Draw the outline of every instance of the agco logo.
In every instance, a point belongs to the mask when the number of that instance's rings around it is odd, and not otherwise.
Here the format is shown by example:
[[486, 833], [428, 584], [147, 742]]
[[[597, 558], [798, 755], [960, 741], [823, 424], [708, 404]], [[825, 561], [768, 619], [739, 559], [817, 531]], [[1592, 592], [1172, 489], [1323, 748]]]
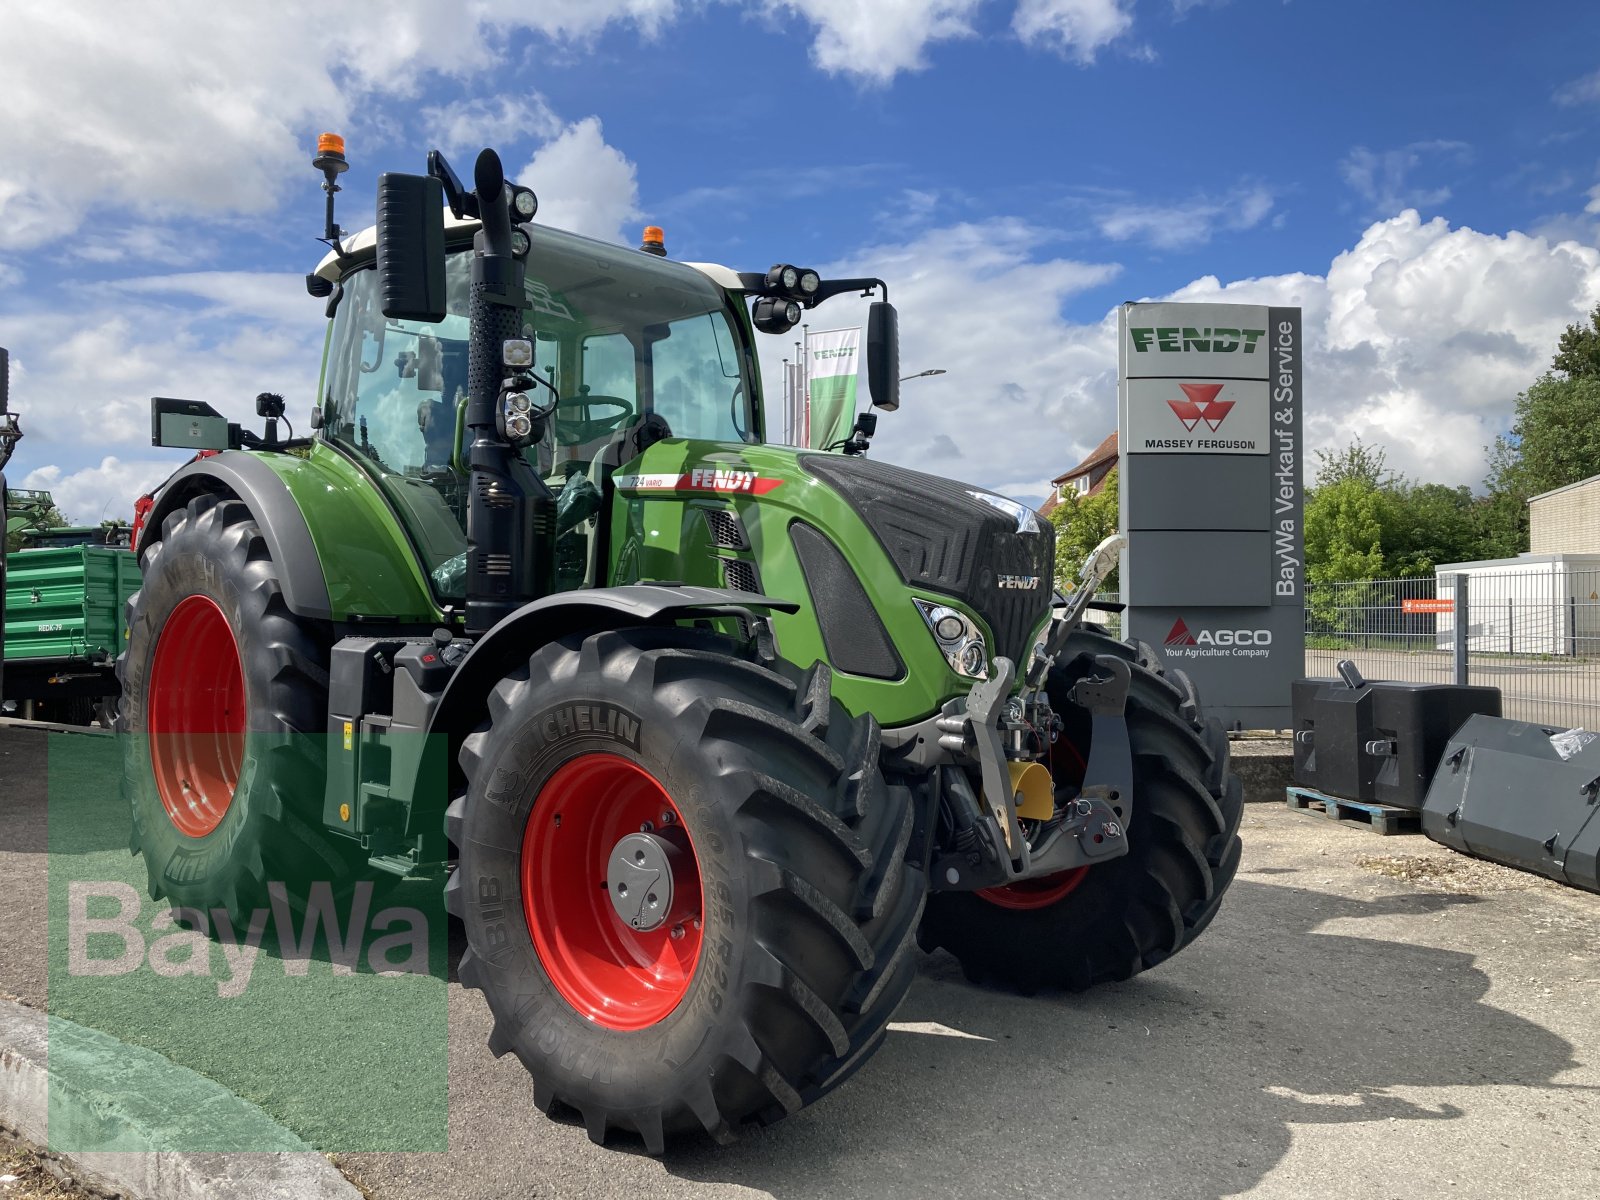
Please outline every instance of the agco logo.
[[1168, 405], [1189, 432], [1193, 432], [1199, 422], [1204, 421], [1212, 432], [1216, 432], [1234, 406], [1236, 402], [1217, 400], [1225, 384], [1208, 384], [1182, 383], [1178, 385], [1187, 398], [1183, 400], [1167, 400]]
[[1182, 617], [1178, 617], [1165, 640], [1165, 645], [1170, 648], [1208, 646], [1217, 647], [1256, 646], [1266, 647], [1272, 643], [1272, 631], [1265, 629], [1224, 629], [1191, 631]]

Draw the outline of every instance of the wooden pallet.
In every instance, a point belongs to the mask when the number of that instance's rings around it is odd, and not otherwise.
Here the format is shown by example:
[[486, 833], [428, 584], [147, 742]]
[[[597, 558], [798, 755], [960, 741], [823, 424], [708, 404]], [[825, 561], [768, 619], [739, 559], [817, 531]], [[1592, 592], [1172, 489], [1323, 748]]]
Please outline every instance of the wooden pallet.
[[1421, 813], [1417, 811], [1374, 803], [1354, 801], [1328, 795], [1309, 788], [1291, 786], [1286, 789], [1286, 806], [1293, 811], [1318, 816], [1348, 824], [1365, 826], [1373, 832], [1384, 836], [1421, 832]]

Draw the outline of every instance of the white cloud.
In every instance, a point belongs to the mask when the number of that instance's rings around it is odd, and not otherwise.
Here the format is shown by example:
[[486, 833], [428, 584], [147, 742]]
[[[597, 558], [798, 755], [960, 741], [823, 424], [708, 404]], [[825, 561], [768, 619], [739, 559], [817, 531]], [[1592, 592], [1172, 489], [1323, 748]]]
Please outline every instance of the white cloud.
[[[1203, 277], [1151, 299], [1299, 305], [1305, 312], [1307, 433], [1310, 448], [1337, 448], [1356, 437], [1386, 447], [1391, 465], [1425, 481], [1479, 485], [1485, 473], [1484, 447], [1509, 424], [1514, 396], [1545, 370], [1561, 330], [1600, 302], [1600, 249], [1516, 233], [1490, 235], [1407, 212], [1372, 225], [1321, 274], [1297, 273], [1231, 281]], [[901, 316], [903, 373], [944, 366], [948, 375], [905, 384], [902, 411], [882, 417], [873, 453], [879, 458], [997, 488], [1039, 502], [1047, 479], [1069, 468], [1115, 427], [1116, 311], [1084, 324], [1062, 317], [1062, 300], [1113, 277], [1117, 268], [1058, 259], [1037, 261], [1047, 235], [1014, 221], [932, 230], [906, 245], [865, 249], [842, 267], [887, 278]], [[782, 393], [775, 362], [784, 354], [763, 338], [770, 412], [776, 418]], [[847, 325], [865, 316], [836, 299], [818, 318], [825, 325]]]
[[[418, 0], [362, 0], [341, 5], [335, 29], [329, 29], [327, 7], [309, 0], [283, 0], [271, 5], [235, 5], [186, 0], [135, 6], [64, 0], [58, 3], [8, 6], [0, 47], [0, 78], [6, 81], [6, 119], [0, 123], [0, 249], [29, 248], [70, 234], [91, 211], [161, 217], [269, 212], [286, 187], [306, 179], [311, 136], [318, 128], [345, 131], [357, 153], [364, 133], [382, 137], [385, 117], [364, 117], [373, 98], [415, 95], [430, 72], [486, 78], [511, 30], [532, 30], [555, 39], [587, 38], [612, 23], [630, 24], [649, 34], [678, 11], [678, 0], [544, 0], [538, 5], [496, 0], [453, 6]], [[485, 107], [481, 113], [440, 111], [444, 130], [465, 137], [475, 114], [491, 125], [516, 119], [516, 106]]]
[[1586, 194], [1588, 199], [1584, 211], [1589, 214], [1600, 214], [1600, 184], [1597, 184], [1590, 188]]
[[1274, 205], [1274, 195], [1265, 185], [1240, 186], [1222, 197], [1199, 196], [1173, 205], [1116, 203], [1098, 212], [1094, 219], [1101, 233], [1115, 241], [1141, 239], [1160, 249], [1184, 248], [1206, 243], [1218, 229], [1238, 231], [1253, 228], [1268, 216]]
[[470, 99], [422, 109], [420, 116], [429, 144], [452, 156], [465, 152], [475, 153], [486, 146], [505, 147], [531, 138], [544, 139], [559, 133], [562, 125], [541, 96], [511, 97], [502, 96], [496, 100]]
[[[904, 383], [902, 409], [881, 420], [873, 455], [920, 469], [1024, 493], [1043, 490], [1043, 482], [1072, 463], [1060, 461], [1104, 436], [1102, 411], [1114, 412], [1116, 361], [1114, 323], [1077, 327], [1062, 320], [1061, 307], [1071, 296], [1116, 278], [1119, 266], [1062, 259], [1034, 261], [1036, 251], [1049, 235], [1019, 221], [1002, 219], [933, 230], [906, 244], [871, 247], [823, 270], [825, 275], [868, 274], [884, 277], [900, 315], [902, 375], [943, 367], [947, 375]], [[781, 433], [781, 357], [792, 352], [790, 338], [760, 338], [773, 439]], [[812, 317], [813, 329], [865, 323], [865, 302], [840, 297]]]
[[1407, 207], [1426, 208], [1437, 207], [1452, 196], [1451, 187], [1439, 183], [1431, 187], [1414, 182], [1418, 170], [1462, 166], [1471, 159], [1471, 147], [1459, 141], [1434, 140], [1414, 143], [1392, 150], [1375, 152], [1364, 146], [1354, 147], [1339, 166], [1344, 181], [1379, 215], [1388, 216]]
[[1020, 0], [1012, 20], [1012, 28], [1024, 43], [1040, 45], [1085, 65], [1091, 63], [1099, 50], [1127, 34], [1132, 28], [1132, 0]]
[[1556, 90], [1553, 96], [1554, 102], [1563, 107], [1573, 107], [1589, 103], [1600, 102], [1600, 69], [1587, 75], [1568, 82]]
[[638, 214], [638, 192], [635, 165], [616, 149], [605, 142], [600, 119], [591, 116], [572, 125], [539, 149], [517, 181], [533, 188], [539, 199], [538, 222], [607, 240], [628, 242], [622, 225]]
[[847, 74], [875, 84], [888, 84], [899, 72], [920, 70], [926, 66], [925, 49], [933, 42], [973, 36], [970, 20], [982, 0], [778, 0], [780, 7], [803, 17], [818, 28], [811, 55], [818, 68], [831, 73]]
[[180, 462], [159, 460], [123, 461], [114, 456], [105, 456], [97, 466], [69, 472], [57, 465], [51, 464], [30, 471], [16, 486], [49, 491], [56, 505], [71, 524], [97, 524], [103, 520], [132, 521], [134, 501], [158, 485], [179, 466]]

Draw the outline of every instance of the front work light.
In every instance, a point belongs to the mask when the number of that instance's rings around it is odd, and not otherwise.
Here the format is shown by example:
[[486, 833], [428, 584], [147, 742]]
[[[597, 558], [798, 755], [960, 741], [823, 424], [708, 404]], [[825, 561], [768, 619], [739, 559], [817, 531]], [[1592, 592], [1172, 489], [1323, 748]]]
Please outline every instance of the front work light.
[[803, 310], [798, 302], [776, 297], [761, 297], [754, 303], [753, 322], [761, 332], [772, 334], [784, 334], [800, 322]]

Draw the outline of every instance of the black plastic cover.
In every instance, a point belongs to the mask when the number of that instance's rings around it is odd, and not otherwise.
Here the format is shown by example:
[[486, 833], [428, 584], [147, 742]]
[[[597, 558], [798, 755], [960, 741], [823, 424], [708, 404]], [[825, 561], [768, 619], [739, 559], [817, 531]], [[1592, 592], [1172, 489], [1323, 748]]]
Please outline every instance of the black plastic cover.
[[1585, 890], [1600, 892], [1600, 737], [1581, 734], [1574, 740], [1581, 744], [1565, 760], [1552, 738], [1566, 732], [1553, 727], [1473, 715], [1449, 743], [1422, 810], [1422, 828], [1430, 838], [1457, 851], [1528, 870]]
[[446, 314], [445, 263], [442, 184], [436, 178], [387, 172], [379, 177], [377, 211], [377, 267], [382, 311], [388, 318], [429, 322], [440, 322]]
[[1420, 810], [1436, 767], [1452, 734], [1474, 713], [1498, 717], [1501, 711], [1500, 689], [1491, 687], [1367, 681], [1354, 689], [1341, 679], [1303, 678], [1291, 684], [1295, 782], [1334, 796]]
[[818, 530], [800, 521], [790, 526], [790, 536], [800, 563], [832, 670], [878, 679], [898, 679], [905, 675], [905, 668], [885, 627], [858, 578], [837, 548]]
[[[991, 494], [953, 481], [862, 458], [809, 453], [798, 458], [802, 468], [837, 490], [869, 527], [909, 586], [952, 595], [980, 614], [995, 634], [994, 653], [1007, 656], [1020, 668], [1027, 660], [1029, 635], [1049, 613], [1054, 567], [1054, 528], [1045, 520], [1033, 519], [1031, 532], [1021, 529], [1017, 514], [978, 497]], [[1002, 505], [1011, 503], [1002, 497], [993, 497]]]

